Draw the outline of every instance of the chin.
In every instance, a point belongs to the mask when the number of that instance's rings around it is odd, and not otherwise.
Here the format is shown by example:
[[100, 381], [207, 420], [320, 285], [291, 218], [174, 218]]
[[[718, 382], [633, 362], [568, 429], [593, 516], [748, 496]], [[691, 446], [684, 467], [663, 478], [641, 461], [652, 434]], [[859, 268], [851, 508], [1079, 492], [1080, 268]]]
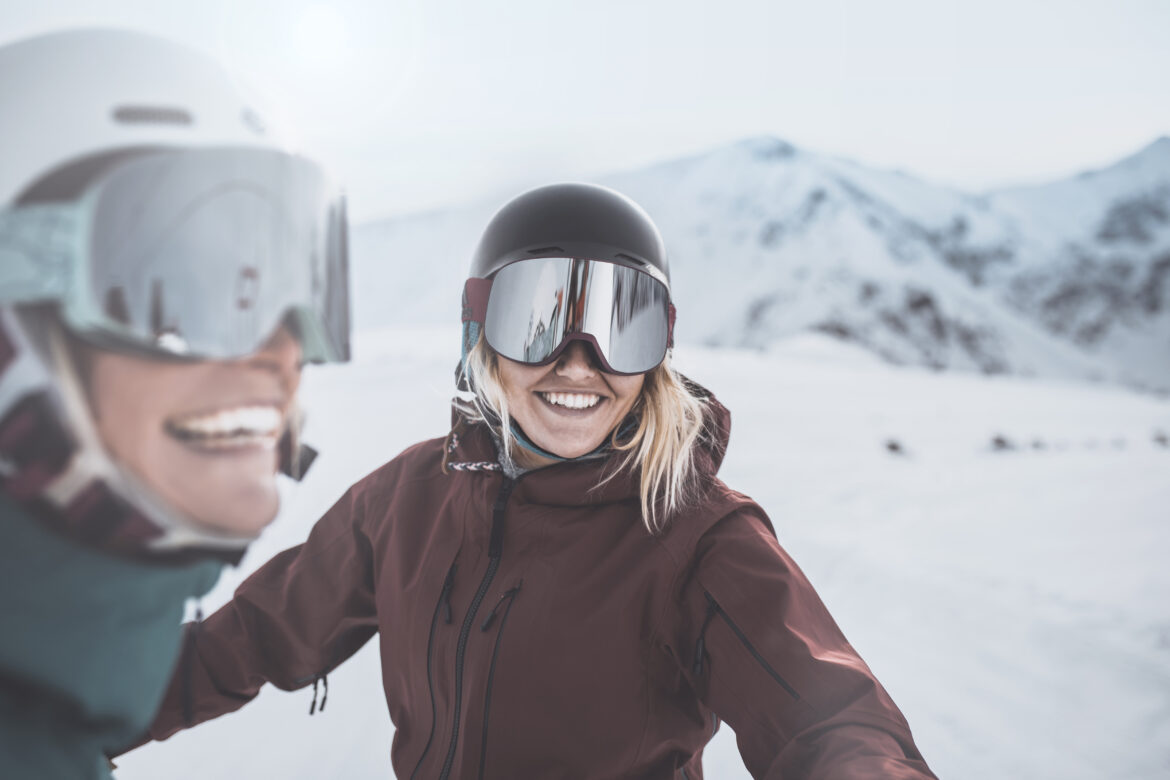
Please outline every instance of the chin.
[[604, 440], [604, 438], [596, 443], [586, 443], [578, 445], [568, 445], [562, 444], [550, 446], [546, 446], [537, 442], [537, 444], [547, 451], [562, 458], [569, 459], [577, 458], [588, 454], [598, 448]]
[[235, 499], [228, 501], [218, 501], [212, 506], [202, 505], [198, 511], [190, 513], [195, 520], [209, 529], [234, 535], [245, 536], [256, 536], [276, 518], [279, 508], [279, 498], [274, 483], [262, 488], [253, 488], [243, 491], [221, 491], [216, 494], [225, 497], [230, 493]]

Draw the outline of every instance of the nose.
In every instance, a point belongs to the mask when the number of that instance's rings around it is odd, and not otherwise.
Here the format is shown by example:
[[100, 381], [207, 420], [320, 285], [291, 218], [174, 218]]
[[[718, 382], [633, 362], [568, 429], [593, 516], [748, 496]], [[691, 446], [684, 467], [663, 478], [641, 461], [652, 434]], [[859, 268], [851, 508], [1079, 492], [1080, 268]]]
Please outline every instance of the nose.
[[270, 371], [278, 374], [287, 387], [295, 387], [298, 380], [303, 362], [300, 342], [285, 325], [281, 325], [271, 337], [253, 354], [242, 361], [248, 366]]
[[556, 370], [557, 375], [572, 381], [578, 381], [590, 379], [598, 373], [598, 365], [592, 347], [585, 342], [576, 339], [563, 351], [557, 363]]

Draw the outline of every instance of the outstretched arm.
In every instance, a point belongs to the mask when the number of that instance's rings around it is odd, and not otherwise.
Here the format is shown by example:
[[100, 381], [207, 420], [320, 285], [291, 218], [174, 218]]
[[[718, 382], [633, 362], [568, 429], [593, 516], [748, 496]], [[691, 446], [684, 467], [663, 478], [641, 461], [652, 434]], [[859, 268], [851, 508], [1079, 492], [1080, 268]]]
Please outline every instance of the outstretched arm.
[[672, 638], [673, 654], [702, 700], [735, 730], [744, 763], [754, 778], [784, 778], [790, 780], [922, 780], [934, 777], [913, 741], [906, 719], [836, 625], [810, 583], [779, 544], [763, 512], [742, 511], [726, 517], [700, 540], [696, 565], [683, 584], [679, 623]]
[[310, 684], [356, 652], [376, 631], [371, 545], [364, 529], [362, 498], [352, 487], [316, 524], [306, 542], [276, 555], [239, 586], [233, 600], [202, 622], [186, 624], [182, 653], [159, 712], [149, 731], [148, 739], [165, 739], [176, 732], [238, 709], [255, 697], [266, 681], [288, 691]]

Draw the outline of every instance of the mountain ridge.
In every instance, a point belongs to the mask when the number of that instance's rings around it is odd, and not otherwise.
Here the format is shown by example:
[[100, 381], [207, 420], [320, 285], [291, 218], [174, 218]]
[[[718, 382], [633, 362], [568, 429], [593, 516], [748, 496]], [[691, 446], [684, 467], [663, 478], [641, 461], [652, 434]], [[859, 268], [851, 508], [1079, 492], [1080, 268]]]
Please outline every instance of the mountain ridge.
[[[659, 224], [670, 250], [681, 339], [715, 345], [765, 348], [776, 340], [808, 329], [860, 344], [888, 361], [937, 368], [1111, 381], [1147, 390], [1170, 390], [1170, 138], [1164, 136], [1108, 167], [1041, 185], [977, 194], [809, 151], [774, 136], [756, 136], [700, 153], [599, 179], [641, 203]], [[355, 228], [355, 267], [364, 281], [354, 297], [359, 328], [405, 321], [440, 322], [455, 309], [466, 262], [478, 234], [498, 204], [481, 204], [364, 224]], [[403, 262], [422, 255], [427, 262]]]

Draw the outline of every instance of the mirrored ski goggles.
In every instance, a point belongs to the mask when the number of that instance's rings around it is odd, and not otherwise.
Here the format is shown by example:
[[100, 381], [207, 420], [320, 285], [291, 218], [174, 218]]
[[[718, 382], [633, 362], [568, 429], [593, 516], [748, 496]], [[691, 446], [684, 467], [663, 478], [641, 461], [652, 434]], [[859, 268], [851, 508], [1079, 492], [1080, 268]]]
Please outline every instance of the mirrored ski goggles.
[[471, 278], [465, 284], [463, 321], [483, 323], [485, 340], [500, 356], [529, 365], [543, 365], [554, 361], [572, 340], [590, 342], [604, 370], [616, 374], [641, 374], [661, 364], [672, 341], [674, 314], [666, 284], [644, 271], [610, 262], [568, 258], [543, 258], [518, 261], [503, 267], [491, 279]]
[[345, 360], [349, 357], [349, 311], [347, 225], [344, 200], [314, 163], [282, 152], [250, 148], [182, 150], [150, 148], [108, 155], [104, 166], [92, 157], [54, 174], [35, 196], [0, 214], [0, 304], [60, 300], [64, 320], [73, 331], [99, 342], [169, 356], [205, 359], [236, 359], [256, 352], [283, 323], [294, 331], [309, 362]]

